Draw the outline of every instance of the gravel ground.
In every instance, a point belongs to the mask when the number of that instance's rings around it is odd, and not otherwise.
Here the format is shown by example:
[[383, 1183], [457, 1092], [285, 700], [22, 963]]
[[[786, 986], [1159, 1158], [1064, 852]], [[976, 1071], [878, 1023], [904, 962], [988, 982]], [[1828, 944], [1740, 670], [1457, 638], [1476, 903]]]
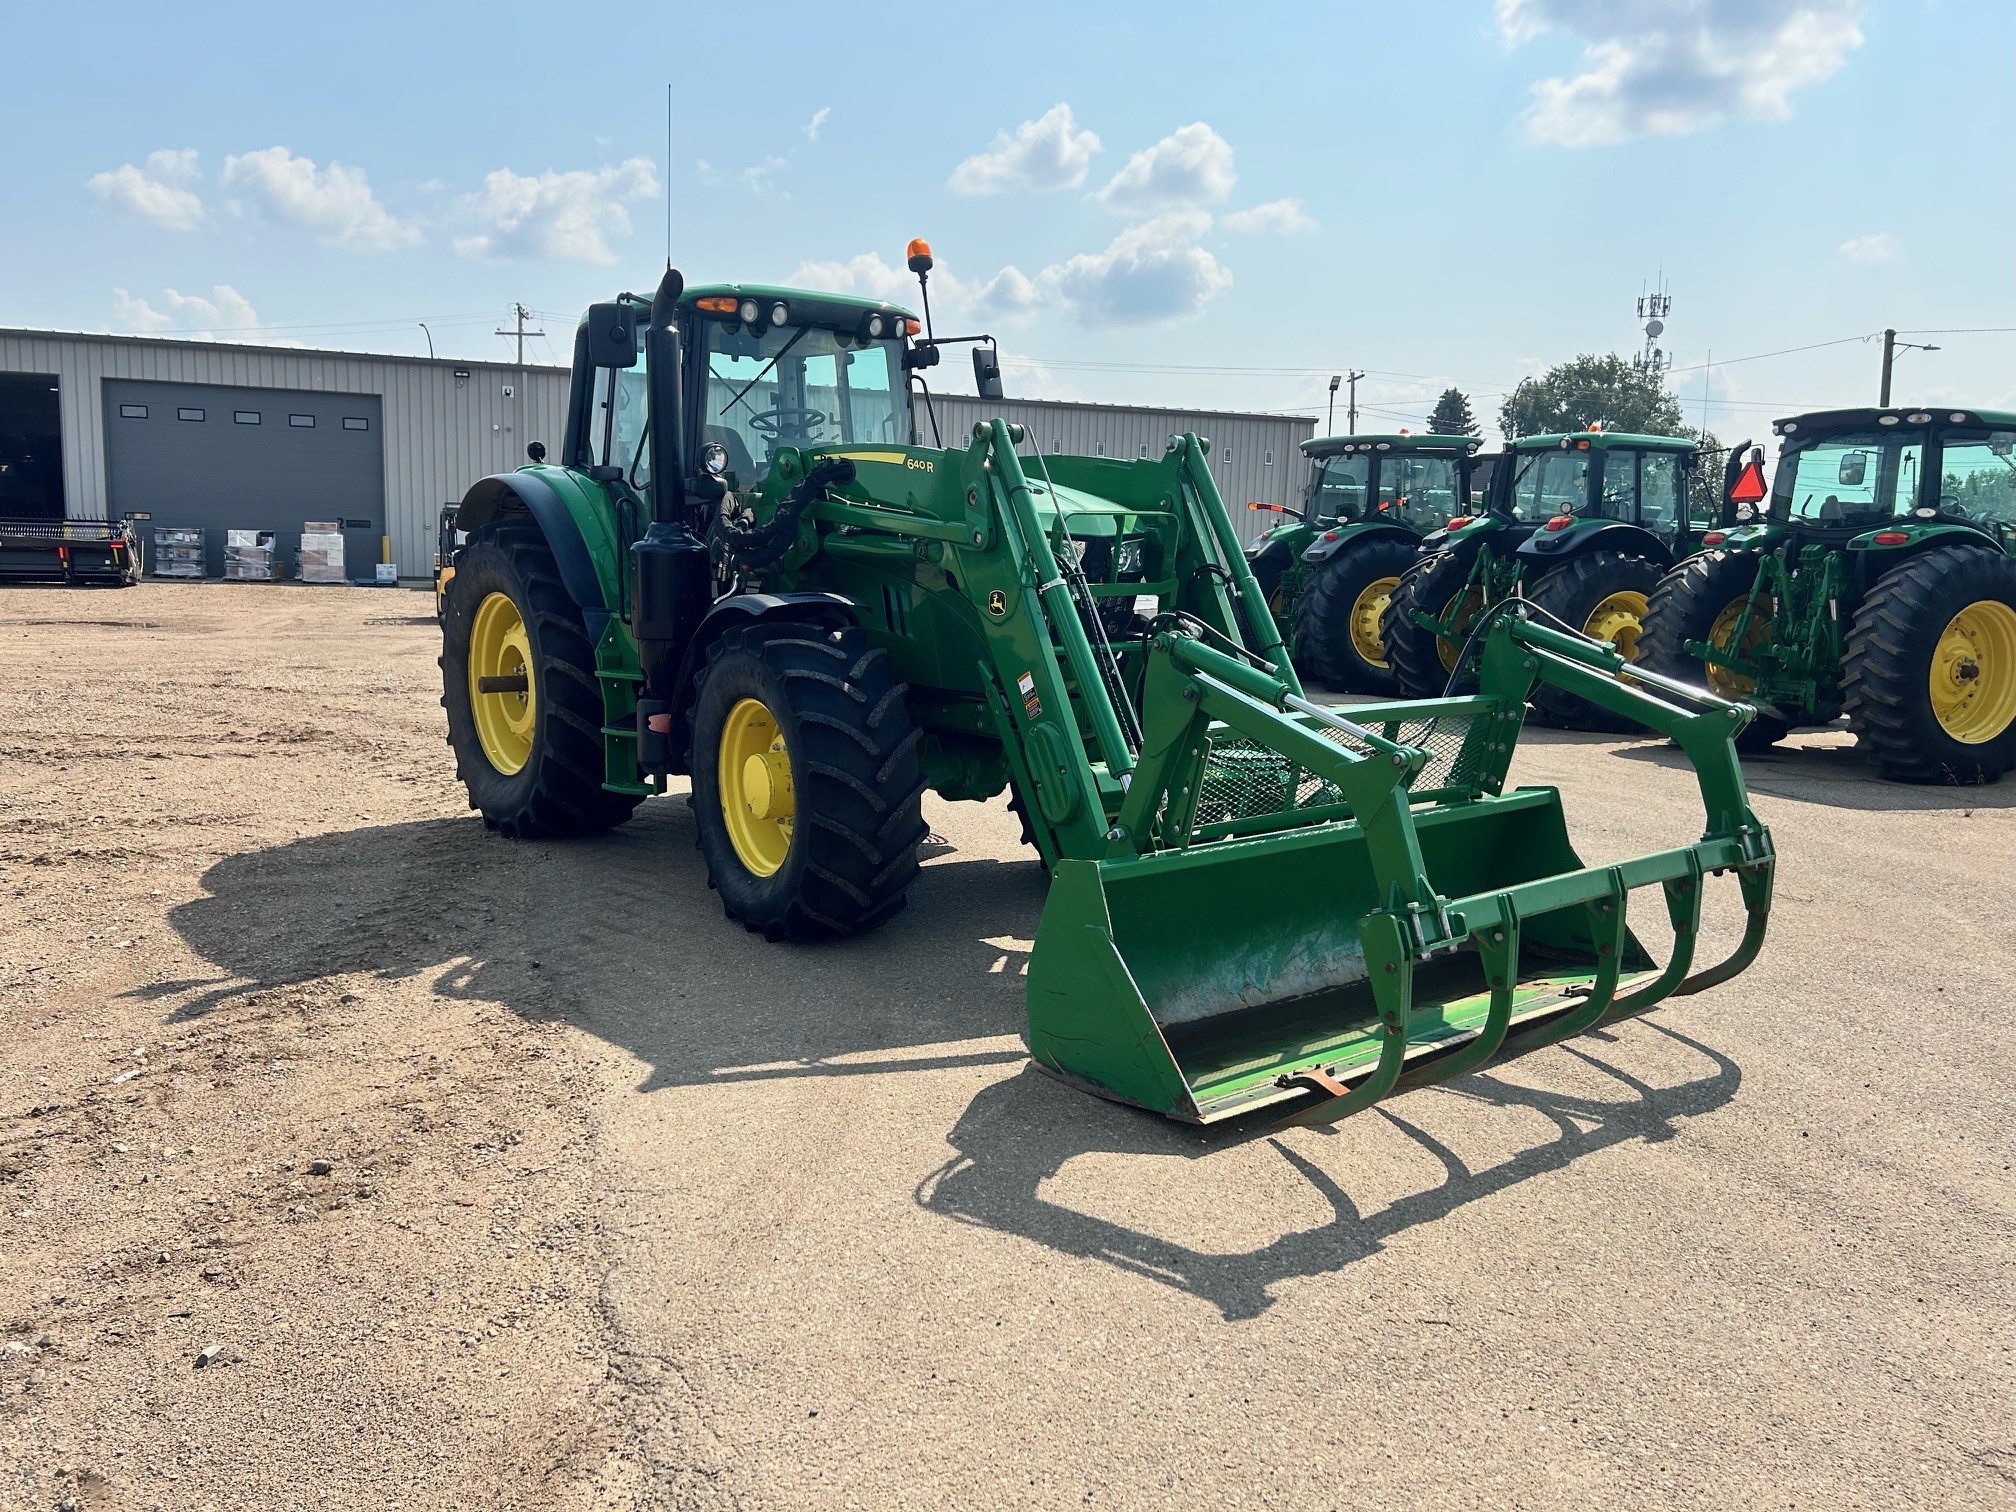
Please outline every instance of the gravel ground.
[[[1876, 783], [1836, 731], [1801, 736], [1747, 770], [1783, 857], [1772, 943], [1750, 973], [1632, 1024], [1386, 1105], [1328, 1131], [1194, 1131], [1089, 1098], [1028, 1070], [1015, 1035], [1043, 880], [1004, 806], [926, 804], [936, 837], [910, 908], [876, 936], [824, 949], [770, 946], [720, 918], [676, 799], [591, 843], [510, 844], [468, 815], [443, 744], [427, 599], [404, 592], [153, 583], [124, 592], [0, 591], [0, 1506], [32, 1508], [671, 1507], [2010, 1506], [2015, 1473], [2010, 1160], [2016, 783], [1960, 794]], [[1572, 836], [1592, 863], [1696, 836], [1693, 785], [1661, 746], [1532, 732], [1514, 777], [1563, 787]]]

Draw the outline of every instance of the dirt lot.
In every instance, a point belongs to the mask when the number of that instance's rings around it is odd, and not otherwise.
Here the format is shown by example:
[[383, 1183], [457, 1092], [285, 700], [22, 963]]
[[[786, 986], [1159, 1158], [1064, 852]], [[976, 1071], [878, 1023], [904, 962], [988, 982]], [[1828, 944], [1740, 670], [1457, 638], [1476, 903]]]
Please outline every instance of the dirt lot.
[[[704, 1507], [2009, 1506], [2015, 1474], [2010, 1166], [2016, 783], [1966, 794], [1877, 784], [1834, 732], [1803, 736], [1749, 771], [1783, 858], [1772, 945], [1748, 975], [1634, 1024], [1394, 1103], [1328, 1131], [1201, 1133], [1088, 1099], [1028, 1070], [1014, 1035], [1043, 880], [1003, 806], [926, 806], [938, 840], [909, 910], [877, 936], [821, 950], [768, 946], [720, 918], [676, 800], [594, 843], [510, 844], [468, 815], [441, 740], [432, 621], [417, 593], [152, 584], [121, 593], [0, 591], [0, 1506], [31, 1508]], [[1561, 784], [1584, 857], [1595, 862], [1698, 833], [1692, 785], [1658, 746], [1533, 734], [1514, 776]]]

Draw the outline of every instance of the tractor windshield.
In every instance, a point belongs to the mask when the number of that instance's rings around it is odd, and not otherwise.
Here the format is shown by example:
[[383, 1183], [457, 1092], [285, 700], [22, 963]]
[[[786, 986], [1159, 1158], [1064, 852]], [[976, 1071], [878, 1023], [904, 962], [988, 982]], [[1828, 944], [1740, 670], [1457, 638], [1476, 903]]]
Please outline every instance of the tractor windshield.
[[709, 320], [701, 323], [706, 362], [701, 441], [723, 444], [736, 482], [745, 487], [762, 478], [778, 448], [866, 443], [907, 444], [912, 435], [907, 395], [895, 341], [858, 339], [852, 334], [817, 326], [782, 325], [755, 332], [738, 322]]
[[1782, 456], [1774, 482], [1771, 512], [1778, 519], [1841, 527], [1867, 527], [1910, 512], [1918, 503], [1925, 439], [1924, 431], [1896, 428], [1870, 429], [1817, 437]]
[[1423, 532], [1440, 527], [1459, 511], [1461, 480], [1458, 459], [1449, 455], [1399, 453], [1382, 456], [1380, 462], [1374, 514], [1397, 520]]
[[1555, 515], [1573, 515], [1583, 513], [1589, 497], [1589, 472], [1592, 453], [1586, 449], [1533, 452], [1520, 460], [1512, 489], [1512, 514], [1521, 521], [1539, 523]]
[[2016, 523], [2016, 430], [1949, 430], [1942, 436], [1939, 509], [2004, 534]]
[[1371, 464], [1370, 455], [1360, 454], [1334, 455], [1321, 460], [1310, 490], [1306, 517], [1313, 523], [1355, 520], [1364, 512]]

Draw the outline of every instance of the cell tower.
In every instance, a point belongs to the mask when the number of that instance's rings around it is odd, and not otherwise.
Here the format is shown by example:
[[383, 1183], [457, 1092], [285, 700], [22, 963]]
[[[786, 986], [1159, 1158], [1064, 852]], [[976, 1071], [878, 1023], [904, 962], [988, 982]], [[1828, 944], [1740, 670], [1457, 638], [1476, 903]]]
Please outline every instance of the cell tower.
[[1671, 356], [1659, 345], [1671, 309], [1672, 299], [1665, 286], [1662, 272], [1650, 291], [1642, 292], [1637, 301], [1637, 318], [1643, 323], [1644, 347], [1632, 360], [1634, 367], [1655, 380], [1660, 379], [1672, 364]]

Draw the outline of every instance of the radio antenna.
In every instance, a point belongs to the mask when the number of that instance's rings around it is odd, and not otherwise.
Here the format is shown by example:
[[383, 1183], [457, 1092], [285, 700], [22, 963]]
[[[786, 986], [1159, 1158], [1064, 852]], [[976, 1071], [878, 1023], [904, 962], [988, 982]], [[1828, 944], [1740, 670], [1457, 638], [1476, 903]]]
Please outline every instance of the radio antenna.
[[668, 270], [672, 267], [672, 204], [670, 180], [673, 143], [673, 86], [669, 81], [666, 87], [666, 139], [667, 143], [665, 169], [666, 217], [666, 266]]

